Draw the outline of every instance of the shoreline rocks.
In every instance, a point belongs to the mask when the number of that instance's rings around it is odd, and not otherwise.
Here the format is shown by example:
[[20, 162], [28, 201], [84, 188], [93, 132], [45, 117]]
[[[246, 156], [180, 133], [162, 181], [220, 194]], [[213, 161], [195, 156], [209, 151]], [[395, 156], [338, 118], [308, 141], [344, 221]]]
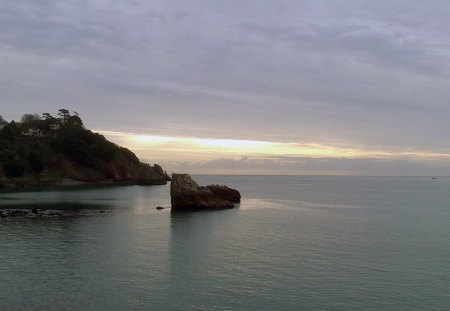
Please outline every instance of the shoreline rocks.
[[98, 214], [104, 214], [107, 212], [104, 210], [97, 211], [95, 210], [88, 210], [84, 211], [76, 210], [43, 210], [34, 208], [30, 209], [0, 209], [0, 219], [18, 218], [31, 219], [56, 218], [75, 217], [90, 216]]
[[26, 174], [21, 177], [6, 177], [2, 175], [2, 171], [0, 169], [0, 191], [12, 191], [30, 188], [57, 187], [87, 186], [128, 185], [165, 185], [170, 179], [167, 173], [157, 164], [151, 165], [143, 163], [131, 163], [117, 161], [113, 161], [109, 164], [103, 163], [104, 174], [100, 174], [93, 171], [92, 168], [75, 164], [70, 162], [64, 162], [63, 168], [57, 169], [49, 169], [43, 174]]
[[29, 189], [61, 188], [84, 187], [122, 186], [128, 186], [133, 185], [150, 186], [165, 185], [170, 180], [168, 175], [165, 180], [154, 181], [142, 179], [138, 180], [121, 180], [107, 179], [96, 181], [83, 181], [70, 178], [43, 178], [39, 179], [34, 177], [25, 177], [12, 179], [0, 178], [0, 191], [9, 192], [14, 192], [29, 191]]
[[195, 210], [222, 209], [233, 208], [235, 204], [240, 203], [241, 195], [237, 190], [224, 186], [218, 185], [200, 186], [187, 174], [172, 174], [172, 179], [170, 192], [171, 198], [172, 210]]

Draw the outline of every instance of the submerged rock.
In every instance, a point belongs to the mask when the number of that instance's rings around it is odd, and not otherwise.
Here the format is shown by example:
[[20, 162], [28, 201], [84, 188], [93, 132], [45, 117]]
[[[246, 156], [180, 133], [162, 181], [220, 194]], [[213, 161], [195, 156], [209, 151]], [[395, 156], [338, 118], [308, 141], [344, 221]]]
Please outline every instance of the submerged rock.
[[172, 174], [171, 191], [171, 203], [173, 209], [190, 209], [194, 210], [199, 209], [218, 209], [233, 208], [235, 203], [239, 203], [241, 198], [240, 193], [236, 190], [226, 186], [212, 185], [204, 187], [199, 185], [187, 174]]

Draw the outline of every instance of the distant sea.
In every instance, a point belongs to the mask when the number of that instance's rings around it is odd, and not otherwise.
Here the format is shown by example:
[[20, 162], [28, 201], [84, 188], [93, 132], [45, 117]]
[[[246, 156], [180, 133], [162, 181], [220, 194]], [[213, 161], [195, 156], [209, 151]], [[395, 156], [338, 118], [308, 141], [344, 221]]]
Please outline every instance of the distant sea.
[[0, 310], [450, 310], [450, 178], [411, 177], [237, 176], [193, 176], [201, 184], [225, 184], [240, 190], [243, 197], [241, 205], [232, 210], [184, 213], [171, 213], [170, 208], [158, 211], [157, 206], [170, 207], [169, 186], [56, 189], [14, 193], [0, 193], [0, 208], [38, 208], [70, 211], [66, 216], [37, 219], [19, 218], [0, 219]]

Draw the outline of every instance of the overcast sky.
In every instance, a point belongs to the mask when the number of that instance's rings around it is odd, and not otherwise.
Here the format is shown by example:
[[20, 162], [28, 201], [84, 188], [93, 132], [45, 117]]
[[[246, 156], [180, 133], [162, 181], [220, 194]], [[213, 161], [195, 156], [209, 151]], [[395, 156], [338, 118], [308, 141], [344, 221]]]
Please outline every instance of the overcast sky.
[[[169, 170], [203, 173], [430, 175], [450, 174], [450, 1], [396, 0], [385, 1], [373, 0], [310, 0], [163, 0], [159, 1], [3, 0], [0, 5], [0, 113], [6, 120], [17, 119], [24, 113], [56, 112], [60, 107], [79, 112], [87, 126], [128, 147], [148, 162], [160, 162]], [[263, 141], [271, 147], [263, 150], [243, 147]], [[209, 144], [215, 148], [199, 149], [199, 143]]]

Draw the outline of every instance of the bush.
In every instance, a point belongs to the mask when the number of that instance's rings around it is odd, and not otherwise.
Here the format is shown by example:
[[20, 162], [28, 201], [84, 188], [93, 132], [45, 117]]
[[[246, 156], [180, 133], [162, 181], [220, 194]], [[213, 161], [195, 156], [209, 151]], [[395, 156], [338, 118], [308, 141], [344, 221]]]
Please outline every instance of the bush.
[[24, 174], [24, 169], [23, 165], [18, 159], [14, 159], [4, 163], [3, 167], [5, 174], [9, 177], [22, 177]]
[[13, 120], [12, 122], [4, 127], [1, 132], [1, 135], [3, 139], [9, 142], [13, 142], [17, 139], [16, 138], [20, 137], [20, 131], [17, 125]]
[[108, 142], [104, 142], [106, 143], [94, 145], [92, 148], [92, 153], [94, 157], [101, 159], [108, 162], [112, 161], [116, 156], [117, 154], [117, 147], [116, 147]]
[[140, 162], [138, 158], [133, 152], [126, 148], [120, 147], [119, 146], [121, 154], [123, 154], [127, 160], [135, 164], [138, 164]]
[[37, 173], [41, 173], [45, 168], [45, 163], [41, 156], [38, 154], [34, 152], [32, 152], [27, 156], [27, 160], [29, 164], [33, 171]]

